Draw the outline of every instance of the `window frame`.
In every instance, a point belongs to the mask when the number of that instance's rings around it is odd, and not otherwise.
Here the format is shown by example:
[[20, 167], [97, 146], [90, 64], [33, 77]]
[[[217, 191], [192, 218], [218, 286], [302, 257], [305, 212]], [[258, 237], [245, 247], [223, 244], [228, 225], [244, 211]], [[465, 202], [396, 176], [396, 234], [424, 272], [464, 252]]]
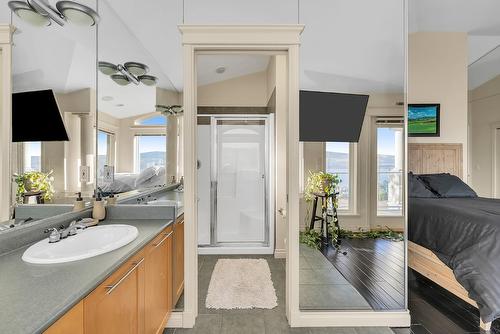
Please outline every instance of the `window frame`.
[[[349, 188], [348, 209], [338, 209], [339, 215], [348, 216], [354, 216], [358, 215], [358, 181], [358, 147], [357, 143], [349, 142]], [[323, 142], [323, 166], [326, 173], [327, 170], [326, 147], [327, 142]]]
[[139, 141], [139, 137], [164, 137], [165, 139], [165, 166], [163, 167], [167, 168], [168, 161], [167, 160], [167, 139], [168, 141], [167, 133], [135, 133], [134, 136], [134, 173], [139, 173], [141, 172], [140, 167], [140, 162]]
[[[370, 202], [373, 220], [376, 224], [383, 223], [384, 220], [399, 219], [404, 218], [405, 214], [404, 208], [405, 206], [405, 193], [404, 180], [403, 182], [401, 191], [402, 197], [402, 205], [401, 214], [395, 215], [380, 215], [378, 208], [378, 130], [380, 128], [401, 128], [403, 137], [404, 139], [406, 130], [405, 127], [404, 119], [400, 117], [394, 117], [378, 116], [373, 118], [372, 144], [371, 149], [373, 153], [371, 154], [372, 166], [372, 177], [371, 186], [372, 190], [370, 193]], [[403, 144], [403, 149], [402, 156], [403, 162], [402, 175], [403, 181], [405, 174], [404, 163], [406, 151], [404, 143]], [[383, 121], [387, 121], [387, 123], [382, 123]], [[396, 123], [397, 120], [401, 123]]]

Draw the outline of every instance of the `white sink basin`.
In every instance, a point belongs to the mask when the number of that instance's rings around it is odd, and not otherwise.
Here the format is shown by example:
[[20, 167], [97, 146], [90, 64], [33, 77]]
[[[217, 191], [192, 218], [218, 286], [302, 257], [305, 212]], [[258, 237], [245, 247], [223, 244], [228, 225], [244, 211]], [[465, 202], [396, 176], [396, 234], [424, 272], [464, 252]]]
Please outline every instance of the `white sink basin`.
[[182, 206], [182, 202], [173, 200], [155, 200], [151, 201], [148, 201], [147, 204], [150, 205], [161, 205], [178, 206], [176, 207]]
[[129, 225], [115, 224], [111, 225], [107, 225], [92, 227], [82, 230], [74, 236], [70, 236], [55, 243], [49, 243], [48, 237], [36, 243], [27, 249], [22, 256], [22, 260], [29, 263], [40, 264], [52, 264], [69, 262], [88, 258], [103, 254], [117, 249], [126, 245], [136, 239], [138, 232], [137, 228]]

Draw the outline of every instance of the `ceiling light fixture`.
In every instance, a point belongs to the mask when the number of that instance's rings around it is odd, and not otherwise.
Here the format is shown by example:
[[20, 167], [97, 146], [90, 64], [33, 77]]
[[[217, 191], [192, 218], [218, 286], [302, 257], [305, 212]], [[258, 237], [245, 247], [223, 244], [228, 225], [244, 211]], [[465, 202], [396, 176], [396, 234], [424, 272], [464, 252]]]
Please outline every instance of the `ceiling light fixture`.
[[47, 0], [27, 0], [25, 1], [9, 1], [8, 5], [12, 12], [24, 21], [38, 27], [49, 26], [53, 20], [54, 22], [63, 27], [67, 21], [68, 22], [83, 26], [93, 26], [99, 22], [99, 15], [91, 8], [73, 1], [60, 1], [56, 3], [56, 9], [51, 6]]
[[183, 107], [179, 105], [168, 105], [170, 106], [164, 105], [155, 105], [156, 111], [162, 112], [160, 113], [167, 115], [172, 115], [176, 116], [182, 114], [183, 112]]
[[122, 65], [121, 64], [115, 65], [111, 63], [103, 61], [98, 61], [98, 67], [99, 71], [104, 74], [110, 76], [110, 78], [118, 84], [124, 86], [133, 83], [138, 86], [140, 82], [147, 86], [155, 86], [159, 79], [155, 76], [146, 74], [149, 70], [148, 66], [144, 64], [136, 62], [127, 62]]

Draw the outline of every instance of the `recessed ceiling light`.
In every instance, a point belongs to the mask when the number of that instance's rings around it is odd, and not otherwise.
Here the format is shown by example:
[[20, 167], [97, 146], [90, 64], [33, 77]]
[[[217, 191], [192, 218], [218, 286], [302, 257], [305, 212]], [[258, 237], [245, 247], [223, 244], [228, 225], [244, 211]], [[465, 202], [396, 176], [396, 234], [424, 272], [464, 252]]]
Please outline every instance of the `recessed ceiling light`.
[[217, 74], [221, 74], [225, 72], [226, 71], [226, 67], [224, 66], [220, 66], [218, 67], [217, 67], [215, 71]]
[[103, 96], [102, 99], [104, 101], [111, 101], [115, 99], [111, 96]]

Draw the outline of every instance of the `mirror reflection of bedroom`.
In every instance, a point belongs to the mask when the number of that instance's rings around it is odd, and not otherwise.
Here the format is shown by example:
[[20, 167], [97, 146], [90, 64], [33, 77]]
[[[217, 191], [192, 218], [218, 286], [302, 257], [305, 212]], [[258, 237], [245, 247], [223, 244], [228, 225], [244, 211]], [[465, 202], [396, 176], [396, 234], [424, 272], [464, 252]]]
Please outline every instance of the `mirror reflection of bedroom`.
[[[182, 174], [178, 162], [180, 158], [179, 134], [182, 115], [180, 104], [180, 95], [163, 71], [161, 67], [135, 36], [127, 33], [126, 27], [107, 2], [104, 0], [100, 9], [106, 17], [99, 28], [99, 61], [98, 84], [99, 88], [98, 105], [97, 160], [97, 176], [99, 189], [107, 196], [112, 194], [123, 197], [145, 189], [157, 188], [178, 183]], [[122, 43], [115, 42], [122, 39]]]
[[[409, 37], [408, 108], [408, 171], [409, 277], [409, 307], [412, 317], [412, 326], [423, 327], [430, 333], [454, 333], [479, 332], [479, 327], [497, 332], [500, 328], [498, 321], [494, 321], [500, 315], [500, 276], [498, 272], [500, 252], [498, 241], [500, 237], [500, 134], [500, 34], [497, 15], [482, 15], [481, 19], [472, 12], [491, 13], [500, 11], [498, 4], [482, 1], [472, 3], [454, 2], [447, 5], [411, 0], [410, 5], [410, 33]], [[443, 15], [447, 15], [450, 19], [443, 23]]]
[[[403, 22], [399, 14], [402, 10], [402, 4], [392, 6], [386, 28], [378, 26], [363, 32], [363, 37], [370, 41], [371, 51], [353, 51], [352, 44], [345, 48], [339, 47], [331, 54], [333, 67], [329, 73], [305, 72], [300, 97], [300, 137], [302, 154], [301, 161], [301, 180], [299, 288], [300, 311], [355, 310], [377, 311], [400, 310], [405, 309], [404, 180], [405, 135], [404, 130], [404, 38], [396, 32], [403, 30]], [[332, 36], [341, 47], [344, 39], [336, 33], [352, 23], [352, 18], [345, 14], [345, 22], [341, 19], [332, 26]], [[375, 41], [391, 40], [390, 46], [384, 49], [375, 46]]]

